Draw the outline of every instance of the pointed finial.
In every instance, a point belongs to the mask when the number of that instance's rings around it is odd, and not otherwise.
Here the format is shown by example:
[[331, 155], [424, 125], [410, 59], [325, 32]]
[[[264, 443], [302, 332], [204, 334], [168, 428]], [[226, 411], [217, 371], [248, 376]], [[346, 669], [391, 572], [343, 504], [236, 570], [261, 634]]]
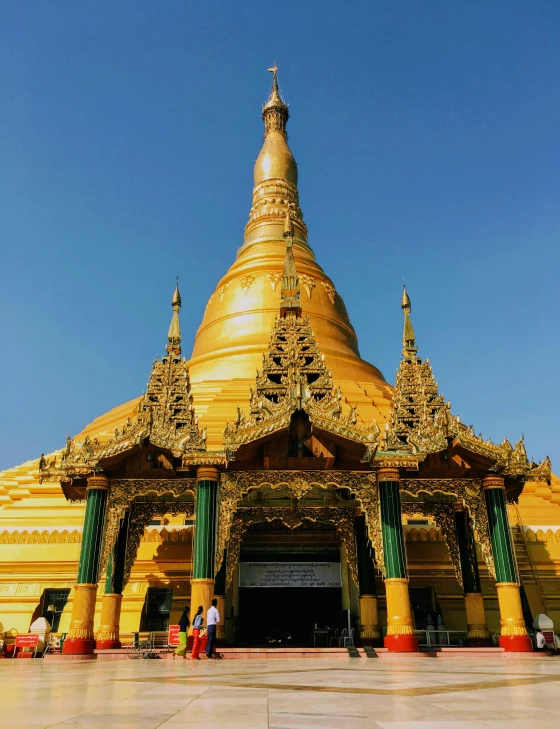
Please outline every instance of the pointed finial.
[[415, 357], [417, 353], [416, 340], [414, 331], [410, 317], [411, 307], [411, 301], [403, 281], [403, 293], [401, 301], [401, 305], [404, 315], [403, 342], [403, 349], [402, 353], [405, 358], [409, 359]]
[[293, 253], [293, 246], [294, 232], [293, 225], [289, 209], [286, 212], [285, 224], [283, 236], [286, 241], [286, 247], [281, 292], [281, 298], [280, 315], [284, 318], [289, 312], [292, 313], [297, 317], [301, 316], [300, 294], [299, 281]]
[[173, 313], [168, 334], [168, 341], [167, 350], [168, 354], [181, 355], [181, 341], [179, 317], [179, 311], [181, 307], [181, 299], [178, 282], [178, 276], [177, 276], [175, 289], [172, 298], [172, 302]]
[[181, 299], [179, 289], [179, 278], [177, 274], [176, 279], [176, 286], [173, 294], [172, 301], [172, 307], [176, 306], [181, 307]]
[[262, 117], [265, 123], [265, 136], [271, 131], [279, 131], [287, 138], [286, 126], [289, 116], [288, 106], [282, 96], [279, 86], [277, 73], [278, 68], [275, 60], [273, 67], [266, 69], [273, 74], [271, 91], [267, 100], [262, 109]]

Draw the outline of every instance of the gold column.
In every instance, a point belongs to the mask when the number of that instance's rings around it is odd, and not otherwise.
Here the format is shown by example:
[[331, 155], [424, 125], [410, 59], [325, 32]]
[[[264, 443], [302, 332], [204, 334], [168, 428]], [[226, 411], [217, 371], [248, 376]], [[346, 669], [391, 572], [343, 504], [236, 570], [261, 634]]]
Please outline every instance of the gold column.
[[508, 519], [504, 480], [502, 476], [490, 475], [483, 478], [483, 486], [486, 502], [496, 575], [501, 627], [500, 646], [509, 652], [532, 652], [532, 642], [527, 632], [523, 615], [517, 570]]
[[100, 626], [96, 636], [96, 644], [98, 649], [112, 649], [121, 647], [119, 636], [121, 606], [122, 604], [122, 594], [106, 594], [103, 596], [102, 605]]
[[[214, 587], [215, 581], [213, 576], [214, 572], [215, 512], [216, 508], [215, 501], [206, 497], [206, 501], [202, 503], [200, 490], [197, 485], [197, 502], [195, 526], [195, 535], [193, 543], [193, 576], [191, 580], [191, 615], [195, 616], [198, 606], [202, 605], [204, 609], [204, 618], [206, 621], [206, 614], [211, 605], [214, 594]], [[217, 489], [219, 474], [218, 469], [213, 467], [198, 467], [197, 472], [197, 482], [207, 484], [211, 481]]]
[[387, 633], [383, 644], [392, 652], [418, 652], [418, 640], [415, 635], [409, 597], [405, 547], [402, 523], [399, 486], [400, 474], [398, 468], [382, 467], [377, 470], [384, 554], [386, 599], [387, 609]]
[[94, 618], [97, 593], [98, 570], [105, 515], [105, 508], [107, 493], [109, 486], [109, 481], [104, 475], [93, 475], [87, 479], [87, 496], [78, 573], [78, 583], [75, 587], [71, 621], [68, 636], [64, 642], [63, 649], [63, 654], [92, 654], [96, 646], [94, 635]]
[[454, 507], [455, 525], [462, 573], [467, 627], [467, 644], [472, 647], [488, 646], [492, 644], [486, 623], [484, 604], [481, 588], [476, 549], [471, 522], [467, 511], [462, 502], [455, 502]]
[[464, 597], [467, 623], [467, 637], [470, 646], [480, 644], [480, 640], [484, 645], [492, 643], [488, 643], [490, 637], [486, 622], [483, 598], [481, 593], [464, 593]]
[[349, 587], [349, 581], [348, 564], [346, 547], [344, 542], [342, 542], [340, 548], [341, 570], [341, 596], [342, 610], [348, 610], [351, 608]]
[[360, 623], [360, 636], [361, 640], [369, 644], [373, 641], [377, 641], [380, 637], [377, 597], [374, 595], [359, 595], [359, 601]]

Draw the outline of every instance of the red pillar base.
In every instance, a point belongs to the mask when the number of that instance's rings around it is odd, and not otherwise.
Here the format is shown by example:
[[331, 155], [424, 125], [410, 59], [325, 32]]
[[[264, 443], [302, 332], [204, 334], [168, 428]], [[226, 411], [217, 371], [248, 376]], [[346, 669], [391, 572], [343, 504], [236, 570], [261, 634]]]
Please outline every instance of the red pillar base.
[[64, 641], [62, 653], [65, 655], [77, 655], [92, 654], [97, 645], [93, 638], [75, 638], [69, 637]]
[[507, 652], [533, 652], [533, 646], [532, 641], [529, 635], [508, 635], [506, 636], [500, 636], [499, 641], [499, 645]]
[[96, 650], [122, 649], [122, 644], [120, 640], [96, 640]]
[[397, 634], [395, 635], [386, 635], [384, 639], [384, 646], [387, 648], [389, 652], [418, 652], [419, 650], [418, 638], [413, 635], [407, 635]]

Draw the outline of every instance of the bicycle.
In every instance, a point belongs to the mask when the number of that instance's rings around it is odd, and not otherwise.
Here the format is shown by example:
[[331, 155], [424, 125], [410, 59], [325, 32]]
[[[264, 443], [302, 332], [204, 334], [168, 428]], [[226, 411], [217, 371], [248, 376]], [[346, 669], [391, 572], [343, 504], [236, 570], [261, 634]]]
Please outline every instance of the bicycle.
[[154, 649], [153, 643], [150, 640], [146, 641], [136, 641], [129, 647], [128, 656], [131, 659], [146, 659], [158, 657], [157, 653]]

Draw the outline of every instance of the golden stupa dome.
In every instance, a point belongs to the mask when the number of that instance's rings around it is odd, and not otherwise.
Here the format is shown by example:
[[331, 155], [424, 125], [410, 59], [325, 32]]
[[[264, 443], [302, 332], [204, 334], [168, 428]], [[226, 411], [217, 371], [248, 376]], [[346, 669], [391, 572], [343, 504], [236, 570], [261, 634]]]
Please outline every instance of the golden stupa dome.
[[267, 350], [274, 319], [280, 309], [280, 284], [285, 256], [284, 223], [288, 212], [294, 227], [294, 256], [301, 287], [303, 313], [309, 317], [316, 338], [336, 382], [340, 385], [348, 406], [358, 406], [358, 414], [366, 423], [375, 418], [380, 424], [385, 421], [389, 409], [391, 390], [378, 369], [361, 359], [356, 335], [343, 302], [332, 281], [318, 264], [307, 240], [307, 231], [299, 205], [297, 185], [297, 166], [287, 142], [286, 126], [289, 116], [288, 107], [279, 91], [276, 68], [272, 68], [274, 74], [271, 93], [261, 112], [265, 127], [264, 143], [255, 163], [253, 199], [243, 243], [234, 262], [211, 295], [196, 337], [189, 366], [196, 413], [207, 428], [209, 447], [219, 447], [225, 422], [234, 418], [237, 406], [246, 407], [263, 354]]

